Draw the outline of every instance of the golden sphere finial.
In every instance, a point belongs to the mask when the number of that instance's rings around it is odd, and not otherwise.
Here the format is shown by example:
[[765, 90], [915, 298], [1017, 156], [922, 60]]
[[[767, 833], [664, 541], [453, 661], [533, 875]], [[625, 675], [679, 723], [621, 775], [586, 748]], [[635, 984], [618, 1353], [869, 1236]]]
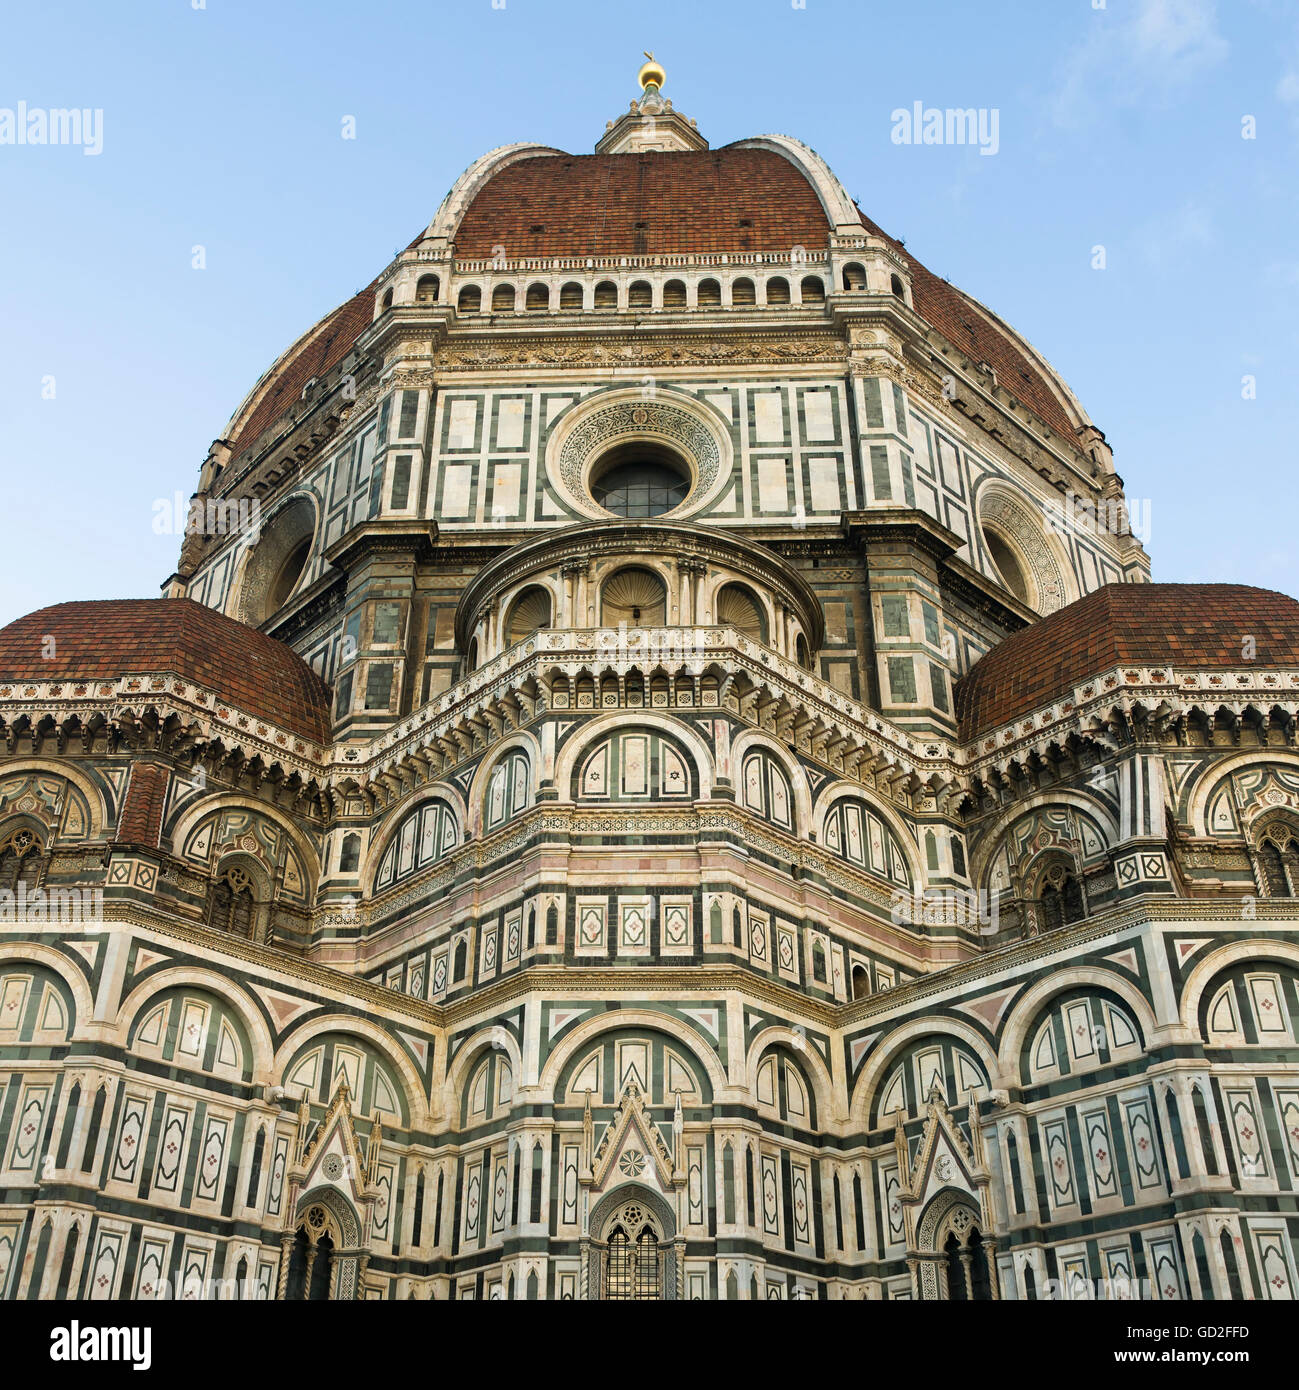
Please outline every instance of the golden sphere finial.
[[654, 60], [652, 52], [644, 50], [645, 56], [648, 60], [640, 69], [638, 75], [638, 81], [643, 90], [647, 90], [651, 87], [661, 89], [665, 81], [665, 72], [662, 66]]

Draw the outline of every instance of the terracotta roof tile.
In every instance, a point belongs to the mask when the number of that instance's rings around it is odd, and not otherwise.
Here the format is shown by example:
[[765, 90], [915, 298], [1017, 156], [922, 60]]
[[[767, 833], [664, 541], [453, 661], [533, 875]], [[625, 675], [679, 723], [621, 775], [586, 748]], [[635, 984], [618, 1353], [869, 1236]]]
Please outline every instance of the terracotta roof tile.
[[[816, 192], [796, 166], [775, 151], [727, 146], [721, 149], [608, 155], [541, 155], [514, 161], [489, 179], [467, 207], [454, 239], [459, 260], [490, 259], [502, 245], [508, 258], [743, 252], [788, 254], [795, 245], [817, 250], [827, 245], [830, 227]], [[898, 248], [910, 265], [915, 310], [960, 351], [996, 370], [998, 384], [1068, 440], [1076, 438], [1076, 424], [1036, 363], [960, 291], [932, 273], [862, 213], [864, 228]], [[306, 382], [335, 368], [372, 320], [377, 279], [326, 318], [305, 345], [277, 371], [232, 442], [236, 455], [249, 447], [299, 400]]]
[[788, 254], [795, 245], [824, 249], [830, 228], [816, 191], [791, 162], [770, 150], [725, 147], [714, 151], [651, 152], [642, 154], [537, 156], [513, 162], [489, 180], [466, 209], [455, 237], [456, 256], [462, 259], [490, 258], [503, 245], [506, 257], [640, 255], [750, 251]]
[[327, 317], [303, 347], [279, 369], [230, 443], [234, 454], [255, 443], [259, 436], [300, 400], [303, 389], [308, 381], [325, 375], [341, 362], [362, 332], [373, 320], [377, 279]]
[[169, 774], [167, 767], [150, 761], [132, 761], [125, 799], [118, 826], [117, 838], [121, 841], [154, 846], [159, 845]]
[[984, 361], [994, 369], [998, 385], [1030, 409], [1067, 440], [1075, 443], [1078, 429], [1034, 361], [984, 316], [962, 292], [930, 271], [909, 252], [862, 213], [862, 224], [874, 235], [882, 237], [898, 250], [910, 266], [913, 304], [917, 313], [960, 351], [976, 362]]
[[323, 680], [285, 644], [188, 598], [69, 602], [33, 612], [0, 629], [0, 681], [47, 681], [60, 679], [111, 679], [127, 675], [171, 672], [215, 691], [241, 710], [318, 743], [328, 742], [330, 731], [330, 690]]
[[[956, 710], [963, 739], [968, 740], [1064, 696], [1089, 677], [1123, 665], [1170, 666], [1194, 669], [1299, 669], [1299, 602], [1287, 595], [1248, 586], [1221, 584], [1110, 584], [1005, 639], [979, 660], [955, 686]], [[1252, 662], [1244, 658], [1243, 643], [1252, 636], [1256, 648]]]

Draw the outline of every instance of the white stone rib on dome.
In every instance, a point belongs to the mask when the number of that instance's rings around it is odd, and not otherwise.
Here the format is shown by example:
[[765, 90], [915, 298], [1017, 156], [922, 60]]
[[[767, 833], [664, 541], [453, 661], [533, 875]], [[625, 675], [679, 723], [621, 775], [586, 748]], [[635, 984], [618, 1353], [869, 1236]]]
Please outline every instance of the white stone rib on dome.
[[749, 148], [770, 150], [786, 158], [802, 172], [816, 192], [832, 228], [837, 232], [861, 232], [861, 221], [856, 206], [824, 159], [807, 145], [793, 137], [781, 134], [765, 134], [735, 142], [734, 148]]
[[443, 199], [424, 235], [425, 240], [453, 241], [464, 213], [483, 186], [496, 174], [518, 160], [539, 156], [563, 156], [566, 152], [555, 148], [527, 142], [516, 142], [490, 150], [467, 167]]

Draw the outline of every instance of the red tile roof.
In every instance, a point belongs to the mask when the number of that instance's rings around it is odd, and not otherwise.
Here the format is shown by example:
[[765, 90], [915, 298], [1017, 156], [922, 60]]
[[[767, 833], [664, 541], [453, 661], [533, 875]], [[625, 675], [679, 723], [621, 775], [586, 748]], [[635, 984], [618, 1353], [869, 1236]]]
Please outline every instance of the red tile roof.
[[136, 760], [131, 765], [126, 795], [119, 821], [117, 837], [119, 841], [155, 846], [159, 844], [167, 789], [170, 774], [167, 766], [144, 760]]
[[874, 235], [882, 237], [898, 250], [910, 266], [913, 305], [918, 314], [961, 352], [976, 362], [984, 361], [995, 370], [998, 385], [1030, 409], [1068, 441], [1077, 441], [1077, 427], [1034, 361], [1019, 348], [1013, 340], [988, 321], [984, 310], [976, 307], [961, 291], [930, 271], [909, 252], [862, 213], [862, 224]]
[[308, 381], [325, 375], [341, 362], [366, 326], [373, 320], [376, 280], [328, 316], [295, 355], [282, 365], [238, 430], [236, 439], [231, 441], [234, 454], [254, 443], [263, 432], [300, 400], [303, 389]]
[[[746, 252], [788, 254], [795, 245], [824, 249], [831, 229], [817, 193], [793, 163], [772, 150], [729, 146], [716, 150], [578, 155], [537, 155], [512, 162], [491, 177], [466, 208], [455, 236], [455, 254], [460, 260], [489, 259], [503, 245], [506, 258]], [[932, 273], [862, 213], [863, 227], [897, 247], [911, 266], [914, 309], [962, 353], [995, 369], [998, 384], [1069, 441], [1076, 438], [1076, 425], [1037, 363], [960, 291]], [[304, 384], [336, 367], [371, 321], [377, 280], [330, 315], [302, 348], [280, 368], [231, 442], [236, 454], [247, 448], [300, 398]]]
[[0, 681], [30, 681], [114, 679], [122, 676], [170, 672], [214, 691], [244, 712], [319, 743], [328, 742], [330, 730], [330, 690], [323, 680], [285, 644], [188, 598], [68, 602], [33, 612], [0, 629]]
[[[956, 707], [962, 738], [967, 741], [1064, 696], [1088, 678], [1124, 665], [1169, 666], [1184, 669], [1299, 669], [1299, 602], [1284, 594], [1243, 585], [1215, 584], [1110, 584], [1001, 641], [955, 685]], [[1254, 660], [1245, 660], [1242, 647], [1247, 637], [1254, 638]]]
[[826, 216], [813, 186], [789, 160], [769, 150], [726, 147], [716, 150], [604, 155], [554, 155], [525, 158], [509, 164], [486, 183], [466, 209], [454, 239], [458, 259], [488, 259], [503, 245], [505, 257], [643, 255], [752, 251], [788, 254], [794, 245], [824, 249], [830, 232]]

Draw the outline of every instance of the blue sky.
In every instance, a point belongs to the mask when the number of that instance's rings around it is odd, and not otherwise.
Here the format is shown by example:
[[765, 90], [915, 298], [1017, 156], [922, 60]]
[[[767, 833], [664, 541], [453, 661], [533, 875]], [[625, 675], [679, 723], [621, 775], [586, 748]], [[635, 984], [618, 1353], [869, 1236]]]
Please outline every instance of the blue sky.
[[[0, 622], [62, 599], [154, 595], [176, 562], [177, 540], [153, 532], [154, 501], [192, 491], [206, 449], [258, 376], [301, 331], [372, 278], [424, 226], [457, 174], [485, 149], [522, 138], [585, 153], [635, 93], [642, 48], [652, 48], [668, 72], [665, 92], [715, 146], [765, 131], [794, 134], [821, 152], [865, 211], [924, 262], [1001, 313], [1058, 368], [1110, 440], [1130, 497], [1149, 500], [1155, 579], [1247, 582], [1299, 594], [1294, 528], [1299, 383], [1299, 4], [1282, 0], [981, 0], [908, 0], [661, 0], [653, 5], [527, 0], [343, 4], [328, 0], [134, 0], [128, 5], [51, 3], [8, 7], [0, 66], [0, 108], [102, 108], [103, 151], [0, 144], [0, 461], [8, 487], [0, 518]], [[928, 106], [996, 108], [999, 150], [893, 144], [891, 112], [920, 100]], [[356, 139], [341, 138], [343, 117], [355, 117]]]

